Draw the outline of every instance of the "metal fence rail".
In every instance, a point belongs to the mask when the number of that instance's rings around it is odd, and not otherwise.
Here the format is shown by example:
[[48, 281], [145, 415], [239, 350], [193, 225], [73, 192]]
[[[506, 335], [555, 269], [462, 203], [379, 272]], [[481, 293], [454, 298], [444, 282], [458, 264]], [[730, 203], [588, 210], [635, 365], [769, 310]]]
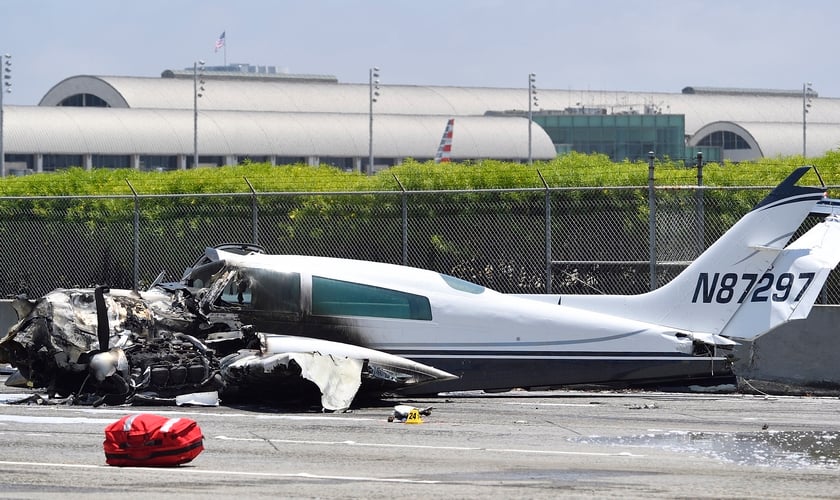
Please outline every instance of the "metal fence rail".
[[[42, 198], [0, 198], [0, 290], [5, 297], [23, 294], [35, 298], [55, 288], [104, 284], [117, 288], [144, 288], [164, 269], [172, 281], [207, 247], [230, 241], [262, 244], [269, 252], [354, 258], [410, 265], [448, 273], [507, 293], [641, 293], [667, 282], [767, 194], [770, 188], [630, 188], [556, 188], [509, 190], [330, 193], [256, 193], [209, 195], [151, 195]], [[821, 301], [840, 304], [840, 286], [836, 272], [829, 279]], [[818, 221], [810, 217], [803, 231]]]

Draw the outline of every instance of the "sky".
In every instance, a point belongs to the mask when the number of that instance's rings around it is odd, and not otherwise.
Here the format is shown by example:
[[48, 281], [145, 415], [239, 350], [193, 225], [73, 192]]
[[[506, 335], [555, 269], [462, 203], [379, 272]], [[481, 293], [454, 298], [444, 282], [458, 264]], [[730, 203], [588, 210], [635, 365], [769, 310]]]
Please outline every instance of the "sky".
[[[79, 75], [159, 77], [163, 70], [191, 68], [198, 59], [212, 65], [239, 63], [276, 66], [287, 73], [333, 75], [342, 83], [367, 83], [371, 66], [379, 67], [382, 85], [395, 84], [527, 88], [529, 73], [536, 73], [536, 88], [553, 89], [661, 92], [679, 92], [686, 86], [761, 88], [795, 90], [810, 82], [820, 97], [840, 97], [840, 66], [839, 62], [840, 2], [833, 0], [447, 0], [156, 0], [130, 1], [100, 0], [0, 0], [0, 54], [12, 55], [12, 94], [5, 94], [4, 104], [36, 105], [49, 89], [67, 77]], [[214, 51], [215, 42], [224, 31], [226, 43], [222, 50]]]

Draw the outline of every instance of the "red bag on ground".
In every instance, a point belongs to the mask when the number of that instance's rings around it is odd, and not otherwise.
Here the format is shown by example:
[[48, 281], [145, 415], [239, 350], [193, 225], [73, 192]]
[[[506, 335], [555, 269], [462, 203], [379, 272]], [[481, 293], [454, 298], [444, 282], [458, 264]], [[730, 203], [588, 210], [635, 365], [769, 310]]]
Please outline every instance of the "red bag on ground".
[[173, 466], [190, 462], [204, 449], [202, 432], [194, 420], [182, 417], [170, 418], [152, 414], [132, 414], [124, 417], [106, 427], [105, 432], [104, 450], [107, 464], [114, 466]]

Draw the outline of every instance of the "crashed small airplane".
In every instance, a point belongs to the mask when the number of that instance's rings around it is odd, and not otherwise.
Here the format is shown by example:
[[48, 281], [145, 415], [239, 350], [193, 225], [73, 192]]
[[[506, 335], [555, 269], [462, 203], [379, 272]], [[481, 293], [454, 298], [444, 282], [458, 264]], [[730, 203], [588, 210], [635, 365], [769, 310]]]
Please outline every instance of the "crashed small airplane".
[[812, 167], [798, 168], [670, 283], [648, 293], [631, 296], [597, 295], [509, 295], [433, 271], [382, 263], [296, 255], [268, 255], [253, 245], [228, 245], [210, 249], [174, 283], [155, 283], [146, 291], [95, 289], [58, 289], [35, 301], [19, 299], [13, 303], [20, 319], [0, 342], [0, 362], [11, 363], [20, 373], [11, 382], [48, 390], [51, 397], [63, 395], [79, 403], [116, 404], [170, 401], [182, 396], [217, 391], [223, 400], [254, 397], [287, 398], [312, 390], [325, 410], [346, 410], [358, 393], [430, 394], [446, 391], [552, 387], [575, 384], [683, 382], [731, 375], [731, 349], [738, 339], [753, 339], [786, 322], [807, 317], [828, 275], [840, 259], [840, 217], [831, 214], [789, 245], [793, 234], [826, 194], [826, 187], [803, 187], [796, 184]]

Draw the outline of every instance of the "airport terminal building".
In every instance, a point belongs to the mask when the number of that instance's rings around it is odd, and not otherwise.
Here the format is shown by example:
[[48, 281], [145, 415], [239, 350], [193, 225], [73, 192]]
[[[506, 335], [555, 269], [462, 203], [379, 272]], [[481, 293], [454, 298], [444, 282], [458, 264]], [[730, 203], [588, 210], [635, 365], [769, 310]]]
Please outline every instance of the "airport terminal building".
[[409, 159], [426, 160], [434, 158], [448, 119], [455, 118], [451, 155], [453, 161], [488, 159], [520, 161], [546, 160], [568, 151], [604, 153], [616, 160], [646, 158], [651, 150], [659, 157], [692, 162], [698, 151], [709, 161], [724, 159], [736, 161], [790, 155], [817, 156], [840, 146], [840, 98], [822, 98], [813, 92], [687, 87], [676, 93], [559, 90], [539, 89], [539, 107], [532, 107], [529, 120], [530, 89], [397, 85], [381, 85], [374, 103], [370, 84], [340, 83], [335, 77], [320, 75], [295, 75], [239, 64], [221, 68], [206, 68], [200, 75], [193, 70], [165, 70], [160, 77], [73, 75], [53, 86], [36, 106], [4, 106], [3, 137], [6, 173], [17, 175], [80, 166], [86, 168], [134, 168], [144, 170], [168, 170], [192, 168], [196, 162], [203, 166], [238, 164], [247, 161], [287, 164], [332, 165], [342, 169], [367, 171], [372, 146], [375, 171]]

